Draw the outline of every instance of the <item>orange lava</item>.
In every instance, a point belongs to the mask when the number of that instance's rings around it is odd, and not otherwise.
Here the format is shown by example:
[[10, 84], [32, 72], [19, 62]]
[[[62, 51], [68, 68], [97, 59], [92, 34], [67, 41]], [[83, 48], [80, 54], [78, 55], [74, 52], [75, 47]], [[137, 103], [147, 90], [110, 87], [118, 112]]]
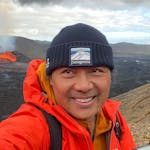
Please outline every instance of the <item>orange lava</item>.
[[0, 53], [0, 63], [3, 62], [15, 62], [16, 61], [16, 57], [13, 53], [9, 51], [10, 52], [6, 52]]

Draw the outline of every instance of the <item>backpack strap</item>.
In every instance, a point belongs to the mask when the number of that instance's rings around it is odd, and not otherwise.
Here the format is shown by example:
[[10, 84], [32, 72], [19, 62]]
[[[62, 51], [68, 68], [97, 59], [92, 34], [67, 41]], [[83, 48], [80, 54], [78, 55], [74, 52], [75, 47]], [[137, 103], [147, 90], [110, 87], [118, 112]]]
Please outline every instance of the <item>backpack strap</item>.
[[49, 131], [51, 138], [51, 143], [50, 150], [61, 150], [62, 146], [62, 130], [60, 122], [53, 116], [49, 114], [45, 111], [40, 108], [38, 109], [41, 110], [47, 121], [49, 127]]
[[49, 128], [49, 132], [51, 139], [50, 150], [61, 150], [62, 148], [62, 128], [60, 122], [53, 116], [45, 111], [41, 108], [29, 102], [26, 102], [26, 103], [34, 106], [43, 113], [44, 116], [47, 122]]
[[116, 117], [116, 121], [114, 129], [115, 133], [115, 134], [119, 142], [120, 142], [121, 135], [121, 131], [120, 124], [117, 114]]
[[[119, 142], [120, 142], [121, 135], [121, 131], [120, 124], [117, 114], [116, 116], [116, 119], [115, 126], [113, 130], [115, 131], [115, 134]], [[111, 131], [110, 129], [107, 133], [106, 131], [106, 149], [109, 150], [110, 144], [110, 139]]]
[[42, 112], [47, 122], [49, 128], [49, 132], [51, 139], [50, 144], [51, 142], [50, 146], [50, 150], [61, 150], [62, 148], [62, 130], [60, 122], [53, 116], [45, 111], [41, 108], [29, 102], [25, 102], [28, 104], [32, 105]]

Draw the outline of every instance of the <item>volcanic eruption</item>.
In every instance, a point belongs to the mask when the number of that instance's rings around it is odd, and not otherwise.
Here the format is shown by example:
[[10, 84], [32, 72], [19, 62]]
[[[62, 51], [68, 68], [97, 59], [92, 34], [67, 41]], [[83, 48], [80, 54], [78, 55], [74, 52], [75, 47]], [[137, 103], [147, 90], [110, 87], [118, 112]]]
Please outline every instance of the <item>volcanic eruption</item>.
[[15, 41], [16, 41], [15, 37], [11, 36], [0, 36], [0, 63], [12, 62], [16, 62], [16, 58], [17, 60], [15, 53], [13, 53], [15, 46]]
[[0, 53], [0, 63], [12, 62], [16, 62], [16, 58], [15, 54], [12, 53], [14, 52], [8, 51]]

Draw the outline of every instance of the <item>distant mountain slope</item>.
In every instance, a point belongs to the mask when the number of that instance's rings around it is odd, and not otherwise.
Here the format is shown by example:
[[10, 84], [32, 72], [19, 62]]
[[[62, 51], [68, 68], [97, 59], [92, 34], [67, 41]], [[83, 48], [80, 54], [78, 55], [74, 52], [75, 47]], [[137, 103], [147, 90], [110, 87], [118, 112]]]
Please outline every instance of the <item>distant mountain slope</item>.
[[15, 50], [20, 52], [21, 53], [22, 53], [31, 59], [36, 59], [45, 58], [46, 51], [49, 45], [49, 42], [43, 41], [41, 41], [33, 40], [21, 37], [16, 37], [16, 45]]
[[124, 56], [124, 57], [126, 56], [130, 57], [135, 56], [133, 57], [138, 56], [147, 56], [149, 55], [150, 57], [150, 45], [142, 45], [138, 44], [126, 43], [125, 42], [123, 43], [111, 44], [112, 47], [115, 54], [115, 56]]
[[[16, 46], [15, 50], [21, 52], [26, 55], [32, 59], [33, 58], [45, 58], [46, 51], [50, 44], [50, 41], [41, 41], [33, 40], [22, 37], [20, 37], [16, 36]], [[126, 43], [125, 42], [123, 43], [111, 44], [112, 47], [114, 52], [114, 55], [118, 57], [130, 57], [134, 56], [135, 57], [140, 56], [138, 57], [145, 56], [150, 56], [150, 45], [142, 45], [138, 44]]]
[[142, 85], [147, 84], [145, 83], [150, 83], [150, 56], [145, 56], [138, 57], [140, 56], [133, 57], [134, 56], [130, 57], [115, 57], [114, 60], [115, 67], [113, 71], [112, 82], [111, 95], [113, 95], [114, 96], [120, 94], [118, 93], [123, 93], [130, 90]]

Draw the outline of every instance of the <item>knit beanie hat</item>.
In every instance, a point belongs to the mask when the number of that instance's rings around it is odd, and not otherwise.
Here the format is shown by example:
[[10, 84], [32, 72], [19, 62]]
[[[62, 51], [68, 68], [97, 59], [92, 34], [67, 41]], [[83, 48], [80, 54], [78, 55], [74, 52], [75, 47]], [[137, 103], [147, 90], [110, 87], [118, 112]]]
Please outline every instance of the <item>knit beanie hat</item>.
[[79, 23], [74, 25], [68, 26], [62, 29], [56, 36], [51, 43], [50, 46], [47, 51], [46, 58], [46, 74], [49, 75], [57, 68], [62, 67], [85, 66], [105, 66], [113, 70], [114, 66], [113, 61], [113, 56], [112, 49], [107, 40], [105, 36], [99, 31], [93, 27], [85, 24]]

